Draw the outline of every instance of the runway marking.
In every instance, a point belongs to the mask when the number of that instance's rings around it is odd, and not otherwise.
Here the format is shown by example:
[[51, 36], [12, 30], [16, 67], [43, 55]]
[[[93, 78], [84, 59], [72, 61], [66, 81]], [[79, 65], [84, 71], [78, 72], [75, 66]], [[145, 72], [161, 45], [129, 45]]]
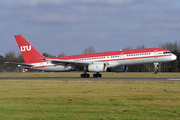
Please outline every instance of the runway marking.
[[180, 81], [180, 79], [168, 79], [166, 80], [173, 81]]

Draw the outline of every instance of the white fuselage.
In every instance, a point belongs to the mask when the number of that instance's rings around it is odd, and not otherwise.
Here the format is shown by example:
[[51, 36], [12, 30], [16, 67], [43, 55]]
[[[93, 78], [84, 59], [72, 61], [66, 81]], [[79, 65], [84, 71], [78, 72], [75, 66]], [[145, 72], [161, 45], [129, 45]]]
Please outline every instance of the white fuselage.
[[[159, 51], [157, 52], [151, 51], [153, 52], [137, 53], [130, 53], [130, 52], [126, 54], [122, 53], [119, 55], [111, 55], [98, 57], [92, 57], [77, 59], [69, 59], [69, 61], [76, 61], [80, 62], [89, 61], [93, 64], [100, 63], [105, 63], [107, 64], [107, 68], [111, 68], [123, 65], [132, 65], [141, 64], [156, 63], [167, 62], [172, 61], [176, 59], [176, 57], [175, 55], [170, 53], [168, 54], [164, 54], [163, 51]], [[52, 71], [56, 72], [61, 71], [69, 71], [76, 70], [76, 66], [72, 65], [56, 65], [51, 63], [51, 61], [46, 62], [32, 63], [30, 64], [34, 66], [28, 68], [20, 65], [18, 66], [23, 68], [37, 70], [46, 71]]]

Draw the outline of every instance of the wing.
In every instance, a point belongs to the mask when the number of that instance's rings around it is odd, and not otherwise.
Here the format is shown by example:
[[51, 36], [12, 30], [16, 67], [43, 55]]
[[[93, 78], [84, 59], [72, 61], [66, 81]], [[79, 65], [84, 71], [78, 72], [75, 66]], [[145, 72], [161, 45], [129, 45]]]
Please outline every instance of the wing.
[[83, 66], [91, 64], [93, 62], [87, 61], [76, 61], [68, 60], [54, 59], [44, 59], [50, 61], [51, 61], [51, 63], [58, 65], [70, 65]]

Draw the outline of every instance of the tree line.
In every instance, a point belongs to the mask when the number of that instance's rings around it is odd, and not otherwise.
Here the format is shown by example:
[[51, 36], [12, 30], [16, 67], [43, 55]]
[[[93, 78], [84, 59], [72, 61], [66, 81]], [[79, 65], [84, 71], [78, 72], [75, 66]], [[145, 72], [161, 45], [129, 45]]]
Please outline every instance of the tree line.
[[[163, 48], [169, 50], [169, 51], [177, 56], [177, 59], [174, 61], [166, 63], [160, 63], [159, 66], [159, 72], [180, 72], [180, 44], [176, 41], [173, 43], [169, 43], [159, 44], [158, 46], [159, 48]], [[3, 62], [12, 62], [23, 63], [24, 61], [23, 57], [22, 57], [21, 53], [20, 53], [16, 55], [15, 52], [7, 52], [4, 57], [1, 54], [0, 57], [0, 72], [12, 72], [13, 70], [13, 69], [17, 68], [17, 65], [10, 64], [6, 64]], [[128, 66], [128, 72], [150, 72], [154, 71], [154, 65], [152, 64], [144, 64], [140, 65], [132, 65]], [[94, 47], [90, 46], [91, 47], [86, 47], [82, 52], [82, 54], [96, 53]], [[124, 50], [141, 49], [146, 48], [145, 45], [140, 45], [142, 46], [138, 46], [135, 48], [131, 47], [133, 46], [128, 46], [125, 48], [122, 49]], [[45, 52], [41, 54], [46, 57], [58, 57], [51, 54]], [[63, 52], [62, 52], [57, 56], [65, 56], [67, 55]]]
[[[159, 44], [158, 46], [159, 48], [163, 48], [169, 50], [169, 51], [177, 56], [177, 59], [175, 61], [163, 63], [159, 63], [158, 70], [160, 72], [180, 72], [180, 44], [176, 41], [173, 43], [169, 43]], [[141, 65], [134, 65], [128, 66], [128, 71], [131, 72], [150, 72], [154, 71], [154, 65], [152, 64], [143, 64]], [[136, 50], [137, 49], [145, 48], [145, 46], [144, 45], [140, 46], [137, 46]], [[128, 46], [129, 47], [125, 48], [123, 49], [126, 50], [133, 49], [133, 48]]]

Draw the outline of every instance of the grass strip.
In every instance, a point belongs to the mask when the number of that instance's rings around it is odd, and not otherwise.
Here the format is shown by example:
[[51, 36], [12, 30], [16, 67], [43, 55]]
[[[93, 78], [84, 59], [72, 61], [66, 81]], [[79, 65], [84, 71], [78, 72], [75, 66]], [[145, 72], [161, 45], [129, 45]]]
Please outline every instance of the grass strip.
[[58, 81], [52, 80], [48, 81], [38, 80], [29, 81], [11, 80], [6, 81], [0, 81], [0, 118], [8, 120], [9, 119], [17, 120], [22, 119], [39, 119], [37, 120], [46, 119], [59, 119], [68, 120], [72, 119], [83, 120], [85, 119], [90, 120], [117, 120], [121, 119], [126, 120], [145, 120], [143, 119], [152, 120], [178, 120], [180, 117], [180, 95], [179, 97], [180, 89], [180, 82], [164, 82], [162, 81], [158, 82], [154, 81], [150, 82], [146, 81]]

